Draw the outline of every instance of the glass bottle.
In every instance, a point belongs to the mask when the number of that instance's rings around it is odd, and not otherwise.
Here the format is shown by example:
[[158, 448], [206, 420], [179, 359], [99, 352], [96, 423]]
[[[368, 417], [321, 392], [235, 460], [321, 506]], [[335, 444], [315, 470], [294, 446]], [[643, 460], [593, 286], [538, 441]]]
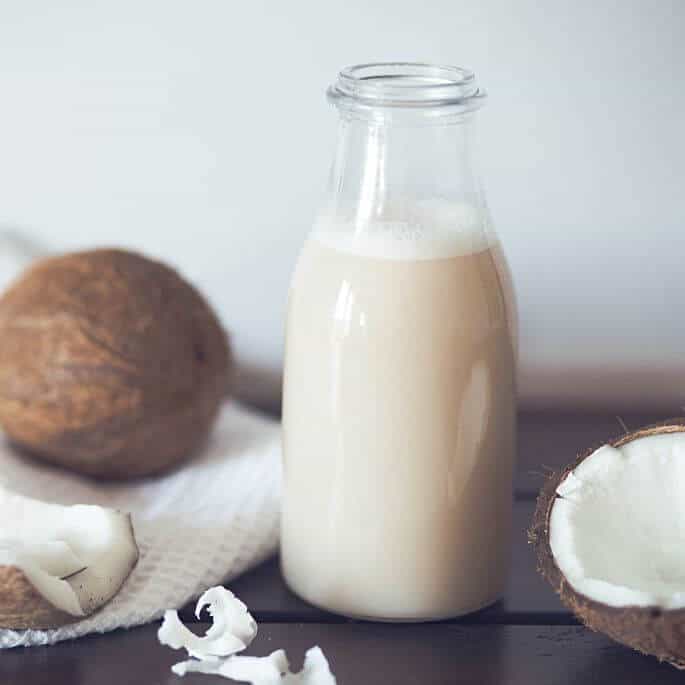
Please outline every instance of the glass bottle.
[[291, 284], [287, 319], [283, 416], [284, 496], [281, 563], [285, 580], [296, 593], [313, 604], [352, 617], [393, 621], [418, 621], [456, 616], [485, 607], [502, 595], [506, 579], [510, 528], [512, 476], [515, 447], [515, 314], [510, 280], [473, 163], [473, 118], [484, 97], [471, 72], [459, 68], [406, 63], [360, 65], [343, 70], [327, 95], [340, 113], [338, 141], [326, 202], [300, 255]]

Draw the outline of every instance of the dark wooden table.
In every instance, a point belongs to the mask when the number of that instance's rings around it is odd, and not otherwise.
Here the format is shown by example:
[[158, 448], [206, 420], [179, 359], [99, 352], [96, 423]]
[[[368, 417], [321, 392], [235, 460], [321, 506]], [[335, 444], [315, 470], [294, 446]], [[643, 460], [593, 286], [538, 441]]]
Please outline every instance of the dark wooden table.
[[[260, 624], [258, 637], [246, 653], [262, 656], [278, 648], [285, 648], [293, 666], [299, 667], [305, 650], [316, 643], [323, 648], [341, 685], [521, 685], [662, 684], [685, 682], [685, 674], [646, 656], [642, 656], [578, 625], [535, 571], [535, 559], [525, 540], [537, 492], [547, 469], [568, 463], [578, 451], [623, 432], [616, 415], [549, 412], [523, 413], [520, 420], [519, 465], [515, 485], [515, 530], [509, 586], [503, 602], [461, 620], [425, 624], [395, 625], [353, 622], [316, 609], [297, 599], [285, 587], [279, 575], [277, 560], [271, 560], [229, 585], [248, 606]], [[21, 648], [0, 653], [0, 685], [194, 685], [230, 682], [221, 678], [191, 675], [180, 681], [168, 668], [184, 656], [157, 644], [156, 624], [42, 648]], [[631, 429], [662, 419], [663, 415], [634, 415], [622, 413], [621, 418]], [[207, 624], [197, 621], [196, 632], [206, 631]], [[186, 620], [194, 620], [188, 607], [182, 613]]]

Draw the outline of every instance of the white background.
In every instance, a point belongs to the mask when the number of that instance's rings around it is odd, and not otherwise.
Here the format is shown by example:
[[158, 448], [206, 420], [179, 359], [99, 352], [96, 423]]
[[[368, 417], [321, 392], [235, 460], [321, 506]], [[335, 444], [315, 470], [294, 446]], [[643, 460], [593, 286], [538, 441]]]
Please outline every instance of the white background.
[[20, 232], [53, 250], [108, 244], [131, 246], [173, 263], [206, 292], [233, 334], [243, 373], [243, 391], [265, 403], [277, 399], [288, 278], [323, 189], [334, 141], [336, 119], [322, 93], [339, 68], [350, 63], [392, 59], [446, 62], [472, 67], [492, 97], [480, 115], [482, 163], [489, 201], [516, 280], [521, 318], [521, 391], [526, 402], [634, 406], [658, 402], [675, 412], [685, 401], [685, 2], [675, 0], [542, 2], [527, 0], [369, 0], [277, 2], [228, 0], [71, 2], [0, 0], [0, 229]]

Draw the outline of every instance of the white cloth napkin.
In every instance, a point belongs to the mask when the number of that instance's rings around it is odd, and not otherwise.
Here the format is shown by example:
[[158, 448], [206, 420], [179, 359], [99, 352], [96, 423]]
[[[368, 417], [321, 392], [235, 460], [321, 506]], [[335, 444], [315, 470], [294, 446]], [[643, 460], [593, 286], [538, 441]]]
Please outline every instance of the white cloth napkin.
[[95, 632], [104, 632], [145, 623], [158, 618], [166, 608], [179, 608], [210, 586], [228, 581], [269, 556], [277, 547], [281, 480], [279, 425], [228, 401], [222, 409], [209, 443], [200, 455], [167, 475], [129, 483], [100, 483], [20, 457], [9, 445], [0, 440], [0, 477], [9, 488], [28, 496], [64, 504], [94, 503], [131, 512], [135, 534], [140, 550], [140, 560], [122, 589], [108, 605], [90, 618], [53, 630], [0, 630], [0, 647], [45, 645]]

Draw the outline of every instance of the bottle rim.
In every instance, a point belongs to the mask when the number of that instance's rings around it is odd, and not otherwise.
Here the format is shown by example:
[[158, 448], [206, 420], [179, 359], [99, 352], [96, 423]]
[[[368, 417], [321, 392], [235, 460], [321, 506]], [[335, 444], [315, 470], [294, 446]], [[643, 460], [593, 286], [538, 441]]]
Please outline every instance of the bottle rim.
[[438, 110], [442, 112], [463, 112], [472, 110], [481, 106], [486, 96], [485, 91], [477, 85], [474, 72], [461, 67], [415, 62], [379, 62], [354, 65], [341, 70], [335, 83], [328, 88], [327, 95], [330, 102], [336, 106], [352, 110], [401, 109]]

